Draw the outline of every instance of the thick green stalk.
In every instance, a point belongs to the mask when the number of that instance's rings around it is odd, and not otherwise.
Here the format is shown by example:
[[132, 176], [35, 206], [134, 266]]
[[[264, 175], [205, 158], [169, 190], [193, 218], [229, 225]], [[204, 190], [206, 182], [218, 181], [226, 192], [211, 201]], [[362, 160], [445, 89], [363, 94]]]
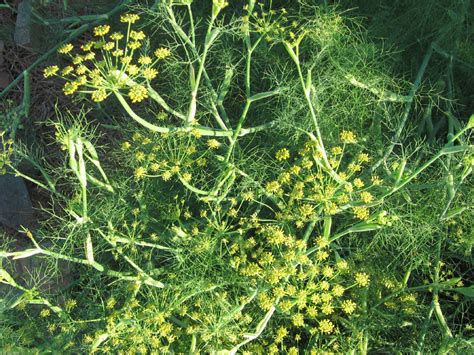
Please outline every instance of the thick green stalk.
[[[135, 113], [126, 101], [124, 97], [116, 90], [114, 93], [119, 102], [130, 116], [132, 118], [140, 124], [154, 132], [163, 133], [188, 132], [195, 131], [203, 136], [226, 137], [231, 137], [234, 135], [234, 131], [230, 130], [226, 130], [216, 129], [204, 126], [196, 125], [197, 126], [174, 127], [167, 127], [157, 126], [148, 122]], [[268, 123], [253, 127], [241, 129], [239, 136], [243, 136], [249, 134], [258, 132], [272, 127], [275, 123], [273, 121]]]

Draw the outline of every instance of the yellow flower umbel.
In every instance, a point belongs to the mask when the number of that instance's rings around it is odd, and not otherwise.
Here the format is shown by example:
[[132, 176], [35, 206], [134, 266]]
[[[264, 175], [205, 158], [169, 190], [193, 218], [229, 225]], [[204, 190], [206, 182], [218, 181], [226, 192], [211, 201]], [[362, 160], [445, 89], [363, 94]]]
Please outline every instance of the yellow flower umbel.
[[64, 45], [60, 47], [59, 46], [58, 53], [62, 54], [66, 54], [71, 52], [73, 49], [74, 48], [72, 44], [69, 43]]
[[148, 92], [146, 88], [144, 86], [140, 85], [136, 85], [131, 88], [129, 92], [129, 97], [133, 103], [137, 103], [142, 101], [148, 98]]
[[319, 323], [319, 329], [322, 333], [326, 334], [330, 334], [332, 333], [334, 329], [334, 325], [330, 320], [324, 319]]
[[344, 300], [342, 304], [342, 308], [343, 312], [350, 315], [351, 314], [355, 311], [356, 307], [356, 303], [351, 300]]
[[366, 207], [357, 206], [353, 208], [354, 216], [358, 219], [362, 220], [366, 220], [369, 219], [370, 216], [369, 209]]
[[103, 89], [98, 89], [100, 90], [93, 91], [92, 94], [92, 100], [95, 102], [101, 102], [106, 99], [107, 95], [106, 91]]
[[54, 66], [49, 66], [44, 69], [43, 76], [46, 78], [53, 76], [59, 71], [59, 67], [56, 65], [52, 65]]
[[215, 139], [209, 139], [207, 142], [207, 146], [211, 149], [218, 149], [220, 147], [221, 143]]
[[369, 275], [368, 275], [365, 273], [357, 273], [355, 276], [355, 280], [356, 284], [360, 287], [367, 287], [369, 284], [370, 280]]
[[120, 21], [129, 25], [125, 33], [119, 32], [111, 32], [111, 26], [107, 24], [96, 26], [93, 30], [93, 34], [100, 39], [90, 41], [80, 45], [81, 53], [72, 53], [75, 47], [70, 43], [63, 45], [58, 49], [59, 53], [67, 55], [71, 63], [62, 69], [55, 66], [48, 67], [44, 71], [44, 76], [49, 77], [59, 73], [67, 82], [64, 86], [63, 91], [65, 95], [71, 95], [77, 92], [90, 95], [91, 99], [96, 102], [100, 102], [113, 92], [122, 96], [122, 90], [128, 90], [128, 96], [133, 103], [141, 102], [149, 97], [149, 92], [145, 84], [158, 77], [158, 70], [154, 67], [159, 60], [168, 57], [172, 52], [166, 48], [160, 48], [155, 51], [156, 59], [145, 53], [138, 55], [134, 55], [135, 50], [141, 47], [147, 35], [142, 31], [132, 30], [131, 25], [140, 19], [139, 15], [127, 13], [121, 16]]
[[145, 79], [150, 81], [154, 79], [158, 75], [158, 71], [156, 69], [152, 68], [145, 68], [143, 71], [143, 76]]
[[353, 132], [344, 130], [340, 133], [340, 140], [344, 143], [357, 143], [356, 136]]
[[283, 148], [277, 151], [275, 156], [277, 160], [281, 161], [289, 159], [290, 155], [289, 149]]
[[64, 85], [63, 90], [64, 94], [67, 95], [71, 95], [77, 91], [79, 85], [75, 82], [68, 82]]
[[133, 24], [140, 19], [139, 15], [135, 14], [127, 13], [126, 14], [122, 14], [120, 18], [120, 22], [125, 23]]
[[95, 36], [99, 37], [104, 36], [110, 31], [110, 26], [108, 25], [103, 25], [95, 27], [93, 31]]
[[157, 58], [161, 60], [166, 58], [170, 56], [171, 55], [171, 51], [167, 48], [165, 48], [161, 47], [161, 48], [156, 49], [154, 53]]
[[138, 63], [140, 64], [145, 65], [149, 65], [153, 62], [152, 61], [151, 57], [147, 56], [141, 56], [140, 58], [139, 56]]

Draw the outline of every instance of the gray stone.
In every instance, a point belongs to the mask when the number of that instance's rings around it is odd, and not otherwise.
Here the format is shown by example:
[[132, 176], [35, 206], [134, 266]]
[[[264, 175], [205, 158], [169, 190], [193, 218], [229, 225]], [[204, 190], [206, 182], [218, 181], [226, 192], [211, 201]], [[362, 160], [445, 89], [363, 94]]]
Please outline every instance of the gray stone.
[[34, 223], [34, 211], [27, 188], [24, 181], [21, 177], [17, 177], [11, 174], [6, 174], [4, 175], [0, 175], [0, 222], [10, 228], [17, 230], [22, 226], [28, 228], [32, 228]]
[[18, 6], [17, 18], [16, 23], [14, 35], [14, 40], [17, 45], [22, 46], [26, 46], [31, 43], [31, 33], [30, 29], [31, 19], [31, 4], [30, 0], [23, 0]]

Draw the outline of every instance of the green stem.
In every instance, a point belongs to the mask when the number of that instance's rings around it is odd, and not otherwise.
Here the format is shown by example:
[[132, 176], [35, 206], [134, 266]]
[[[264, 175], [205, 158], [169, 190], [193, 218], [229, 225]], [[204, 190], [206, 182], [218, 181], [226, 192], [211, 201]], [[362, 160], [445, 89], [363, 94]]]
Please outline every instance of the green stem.
[[[203, 136], [226, 137], [231, 137], [234, 135], [234, 131], [230, 130], [221, 130], [199, 125], [195, 126], [177, 127], [163, 127], [152, 124], [142, 118], [134, 112], [121, 94], [117, 90], [114, 93], [119, 102], [130, 116], [131, 117], [140, 124], [154, 132], [162, 133], [189, 132], [195, 131]], [[254, 133], [271, 128], [276, 123], [272, 122], [253, 127], [241, 129], [239, 136], [243, 136], [249, 134]]]
[[[208, 52], [211, 46], [213, 41], [209, 40], [211, 36], [212, 29], [214, 21], [213, 17], [209, 24], [205, 37], [205, 41], [203, 53], [199, 62], [199, 68], [195, 80], [192, 81], [193, 85], [191, 92], [190, 98], [190, 102], [187, 116], [186, 121], [188, 125], [192, 125], [194, 123], [197, 107], [197, 95], [203, 73], [204, 67]], [[192, 73], [189, 75], [193, 75]]]

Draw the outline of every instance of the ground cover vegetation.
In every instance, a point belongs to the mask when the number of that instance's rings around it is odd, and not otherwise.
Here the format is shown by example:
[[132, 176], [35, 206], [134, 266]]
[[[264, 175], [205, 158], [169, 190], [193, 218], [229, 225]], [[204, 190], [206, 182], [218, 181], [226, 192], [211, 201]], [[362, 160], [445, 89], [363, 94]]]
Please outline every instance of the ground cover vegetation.
[[[473, 352], [472, 220], [473, 112], [472, 6], [470, 1], [339, 1], [283, 1], [165, 0], [144, 2], [124, 1], [104, 9], [104, 14], [53, 18], [46, 15], [59, 6], [47, 2], [36, 5], [34, 20], [42, 26], [64, 29], [38, 60], [1, 93], [3, 113], [1, 169], [24, 178], [41, 199], [39, 227], [0, 238], [0, 281], [7, 291], [0, 295], [0, 345], [4, 350], [28, 352], [61, 351], [76, 353], [275, 353]], [[46, 116], [28, 127], [35, 97], [31, 76], [57, 96]], [[31, 257], [42, 261], [28, 279], [16, 277], [14, 263]], [[13, 248], [15, 237], [30, 241], [22, 251]], [[17, 98], [10, 90], [23, 80], [23, 94]]]

